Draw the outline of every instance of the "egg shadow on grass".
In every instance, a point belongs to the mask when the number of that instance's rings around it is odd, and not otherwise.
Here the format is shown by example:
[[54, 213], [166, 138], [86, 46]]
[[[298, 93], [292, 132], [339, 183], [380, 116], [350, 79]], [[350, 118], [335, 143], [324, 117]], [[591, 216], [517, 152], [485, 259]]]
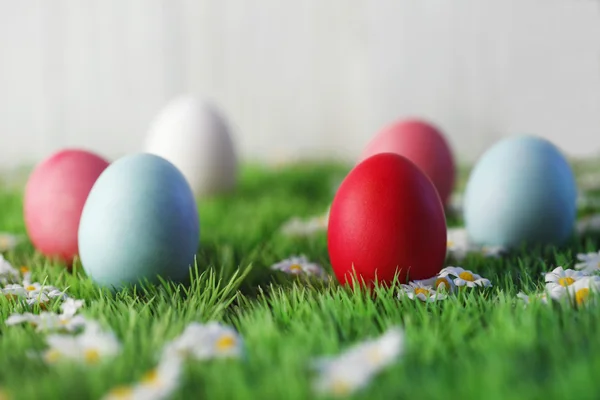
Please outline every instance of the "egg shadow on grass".
[[96, 296], [104, 297], [105, 296], [115, 299], [122, 299], [132, 297], [143, 301], [151, 298], [157, 295], [166, 295], [172, 297], [176, 297], [185, 298], [188, 291], [191, 286], [192, 281], [189, 274], [183, 279], [177, 281], [158, 275], [154, 278], [142, 278], [135, 282], [126, 282], [119, 285], [106, 285], [97, 283], [86, 273], [79, 259], [73, 264], [73, 268], [69, 272], [83, 280], [87, 279], [90, 285], [82, 285], [83, 289], [87, 286], [92, 289]]
[[239, 248], [232, 244], [221, 244], [211, 241], [202, 244], [197, 253], [196, 260], [199, 273], [210, 269], [214, 270], [216, 276], [224, 282], [227, 282], [242, 271], [251, 266], [251, 269], [240, 284], [239, 290], [246, 296], [254, 296], [258, 294], [258, 286], [262, 285], [271, 281], [272, 277], [271, 271], [262, 265], [256, 263], [255, 260], [260, 260], [260, 255], [267, 246], [266, 242], [258, 245], [248, 251]]
[[[185, 278], [180, 280], [172, 280], [163, 276], [158, 276], [154, 279], [142, 279], [136, 283], [130, 283], [118, 288], [113, 288], [97, 286], [101, 291], [117, 298], [134, 297], [143, 301], [158, 296], [166, 297], [172, 300], [185, 300], [191, 297], [208, 293], [212, 295], [218, 293], [225, 300], [241, 292], [247, 297], [257, 296], [261, 289], [260, 285], [248, 284], [248, 278], [255, 270], [251, 264], [230, 269], [219, 268], [215, 265], [203, 266], [197, 257], [196, 263], [191, 265]], [[264, 275], [269, 274], [269, 270], [262, 269]], [[263, 283], [265, 280], [262, 276], [260, 279]], [[252, 281], [257, 281], [256, 276]]]

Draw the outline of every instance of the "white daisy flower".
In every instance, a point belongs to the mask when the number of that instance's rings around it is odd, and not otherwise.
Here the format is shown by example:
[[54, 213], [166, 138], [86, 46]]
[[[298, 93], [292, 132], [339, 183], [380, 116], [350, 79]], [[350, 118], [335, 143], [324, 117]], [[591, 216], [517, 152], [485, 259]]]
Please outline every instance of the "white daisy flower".
[[458, 259], [462, 259], [466, 256], [468, 252], [472, 251], [473, 247], [469, 239], [466, 229], [462, 228], [448, 228], [447, 233], [447, 252], [451, 254]]
[[442, 300], [448, 297], [444, 294], [433, 290], [431, 286], [416, 282], [409, 282], [409, 285], [403, 284], [401, 286], [402, 288], [398, 295], [398, 298], [401, 299], [405, 296], [412, 300], [419, 300], [423, 302], [432, 301]]
[[362, 388], [366, 387], [373, 377], [383, 369], [395, 362], [404, 350], [404, 332], [399, 328], [395, 327], [390, 329], [378, 338], [365, 341], [352, 347], [336, 357], [323, 357], [316, 360], [314, 366], [319, 374], [314, 383], [315, 390], [320, 393], [338, 396], [346, 396]]
[[235, 358], [240, 357], [243, 353], [243, 341], [237, 332], [232, 328], [213, 321], [206, 324], [194, 322], [188, 325], [181, 335], [165, 346], [163, 357], [181, 356], [185, 358], [189, 357], [201, 360], [213, 358]]
[[[22, 285], [11, 285], [14, 294], [22, 295], [23, 293], [28, 305], [38, 304], [42, 305], [53, 299], [59, 298], [64, 300], [68, 298], [68, 296], [60, 290], [53, 286], [40, 284], [39, 282], [33, 282], [24, 281]], [[24, 289], [24, 292], [20, 289]]]
[[314, 381], [313, 386], [315, 391], [321, 394], [328, 394], [333, 396], [344, 397], [348, 396], [357, 391], [366, 387], [373, 378], [371, 370], [365, 367], [361, 367], [360, 360], [345, 359], [344, 361], [331, 362], [328, 366], [322, 369], [318, 378]]
[[282, 234], [289, 236], [311, 236], [319, 232], [327, 230], [329, 214], [329, 209], [324, 215], [322, 215], [313, 217], [306, 220], [296, 217], [292, 218], [281, 227]]
[[480, 253], [486, 257], [497, 258], [501, 256], [505, 251], [505, 248], [501, 246], [482, 246], [479, 250]]
[[37, 282], [23, 281], [23, 286], [28, 293], [38, 293], [44, 291], [57, 290], [57, 288], [47, 285], [42, 285], [41, 283]]
[[524, 305], [529, 305], [530, 303], [538, 301], [544, 304], [548, 304], [549, 303], [547, 294], [545, 292], [541, 293], [537, 293], [533, 295], [527, 295], [523, 292], [519, 292], [516, 296], [520, 299], [526, 304]]
[[[22, 314], [16, 313], [10, 315], [5, 322], [8, 325], [14, 325], [28, 323], [36, 327], [37, 331], [42, 331], [46, 332], [53, 331], [62, 331], [73, 332], [81, 328], [85, 327], [86, 319], [80, 315], [75, 315], [79, 308], [83, 306], [84, 300], [75, 300], [70, 298], [61, 304], [62, 314], [44, 311], [39, 314], [34, 314], [27, 312]], [[26, 289], [22, 289], [26, 294]]]
[[593, 215], [587, 216], [577, 221], [576, 226], [576, 230], [579, 235], [581, 235], [589, 232], [593, 232], [600, 231], [600, 214], [595, 214]]
[[454, 267], [450, 266], [443, 269], [439, 274], [440, 277], [444, 277], [451, 276], [456, 277], [453, 280], [454, 284], [459, 287], [465, 286], [470, 287], [490, 287], [492, 286], [489, 280], [480, 276], [481, 275], [476, 274], [471, 271], [465, 270], [460, 267]]
[[590, 252], [583, 254], [577, 254], [577, 260], [580, 262], [575, 265], [575, 269], [582, 271], [585, 274], [592, 274], [600, 271], [600, 252]]
[[170, 397], [174, 391], [178, 388], [180, 380], [182, 368], [182, 363], [180, 357], [167, 357], [162, 360], [157, 367], [146, 373], [142, 378], [140, 382], [136, 385], [135, 390], [141, 399], [165, 399]]
[[322, 231], [326, 228], [322, 225], [322, 222], [317, 218], [313, 218], [305, 221], [296, 217], [291, 219], [282, 226], [281, 231], [283, 235], [290, 236], [310, 236], [320, 231]]
[[596, 276], [589, 276], [578, 280], [567, 288], [567, 292], [571, 300], [578, 306], [587, 305], [587, 304], [596, 303], [598, 294], [600, 291], [600, 277]]
[[326, 276], [325, 272], [321, 266], [315, 263], [311, 263], [305, 256], [293, 256], [271, 266], [271, 269], [284, 272], [291, 275], [295, 275], [304, 274], [316, 276], [323, 278], [327, 277]]
[[14, 299], [18, 297], [22, 297], [26, 299], [28, 292], [22, 285], [18, 284], [9, 284], [7, 285], [1, 289], [2, 293], [5, 297]]
[[441, 276], [437, 275], [431, 278], [423, 280], [417, 280], [413, 282], [425, 286], [431, 286], [434, 290], [452, 293], [456, 287], [452, 279], [448, 276], [444, 277], [439, 277]]
[[83, 316], [77, 315], [72, 315], [58, 314], [44, 311], [39, 314], [26, 313], [22, 314], [15, 313], [10, 315], [5, 322], [9, 326], [26, 323], [28, 323], [35, 326], [38, 332], [43, 332], [60, 331], [73, 332], [81, 328], [85, 327], [87, 321]]
[[22, 235], [17, 235], [6, 232], [0, 232], [0, 252], [4, 252], [9, 251], [15, 248], [18, 244], [22, 242], [24, 238]]
[[19, 271], [14, 268], [0, 253], [0, 284], [5, 285], [11, 283], [15, 283], [20, 277]]
[[16, 313], [11, 314], [5, 321], [5, 324], [9, 326], [16, 325], [24, 323], [28, 323], [35, 320], [35, 319], [39, 317], [39, 315], [33, 314], [29, 312], [27, 312], [22, 314]]
[[46, 340], [50, 348], [44, 352], [43, 357], [47, 363], [51, 364], [65, 360], [69, 360], [92, 365], [100, 362], [102, 358], [116, 356], [121, 350], [121, 345], [112, 331], [103, 329], [96, 321], [87, 321], [85, 329], [81, 334], [75, 336], [64, 334], [54, 334], [47, 336]]
[[15, 300], [22, 300], [31, 306], [37, 304], [42, 306], [49, 301], [56, 298], [66, 299], [69, 297], [58, 289], [51, 286], [43, 286], [37, 282], [35, 283], [24, 282], [23, 284], [9, 284], [0, 290], [5, 297]]
[[102, 398], [102, 400], [164, 400], [170, 398], [179, 385], [182, 371], [182, 363], [180, 358], [171, 358], [162, 359], [157, 367], [147, 372], [137, 384], [128, 386], [120, 386], [115, 388]]
[[72, 316], [76, 314], [78, 310], [84, 306], [85, 302], [84, 300], [78, 300], [70, 298], [67, 298], [60, 306], [63, 315]]
[[551, 272], [545, 274], [546, 289], [547, 289], [553, 299], [558, 299], [562, 297], [567, 287], [573, 284], [578, 280], [586, 276], [581, 271], [577, 271], [570, 269], [565, 270], [561, 267], [557, 267]]
[[447, 232], [447, 252], [457, 259], [462, 260], [470, 253], [479, 253], [487, 257], [499, 257], [504, 252], [504, 248], [499, 246], [480, 246], [475, 244], [471, 241], [465, 228], [449, 228]]

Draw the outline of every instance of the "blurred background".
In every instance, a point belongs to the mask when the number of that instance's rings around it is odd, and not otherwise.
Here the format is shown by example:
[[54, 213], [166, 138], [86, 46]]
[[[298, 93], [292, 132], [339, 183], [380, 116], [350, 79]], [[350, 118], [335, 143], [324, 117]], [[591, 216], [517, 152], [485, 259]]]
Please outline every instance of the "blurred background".
[[550, 139], [571, 157], [590, 157], [600, 152], [600, 0], [264, 0], [257, 2], [235, 0], [0, 0], [0, 167], [9, 168], [36, 161], [65, 146], [82, 146], [112, 158], [139, 149], [152, 118], [172, 97], [185, 93], [197, 93], [215, 101], [229, 118], [238, 151], [243, 159], [276, 162], [301, 158], [336, 158], [353, 161], [373, 134], [398, 117], [417, 116], [433, 121], [447, 134], [459, 160], [473, 162], [490, 144], [511, 133], [533, 133]]

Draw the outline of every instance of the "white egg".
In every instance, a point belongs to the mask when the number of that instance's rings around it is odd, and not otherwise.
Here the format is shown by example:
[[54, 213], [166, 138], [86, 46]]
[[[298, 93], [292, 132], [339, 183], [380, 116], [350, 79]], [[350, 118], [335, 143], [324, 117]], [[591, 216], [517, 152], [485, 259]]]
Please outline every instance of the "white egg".
[[233, 189], [237, 180], [238, 162], [229, 128], [225, 118], [212, 103], [194, 96], [182, 96], [171, 101], [153, 120], [148, 131], [144, 149], [148, 153], [154, 154], [162, 157], [174, 164], [183, 174], [197, 197], [214, 195]]

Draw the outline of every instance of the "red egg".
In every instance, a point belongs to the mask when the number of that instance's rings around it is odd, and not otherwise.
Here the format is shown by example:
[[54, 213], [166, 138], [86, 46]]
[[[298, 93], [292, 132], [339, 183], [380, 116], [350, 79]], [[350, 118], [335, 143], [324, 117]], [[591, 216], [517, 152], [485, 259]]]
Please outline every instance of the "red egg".
[[373, 156], [356, 165], [343, 181], [337, 192], [331, 205], [327, 235], [329, 256], [335, 274], [340, 283], [352, 285], [354, 275], [369, 288], [376, 279], [381, 284], [390, 284], [397, 274], [400, 283], [433, 277], [442, 269], [446, 254], [446, 224], [444, 210], [438, 194], [430, 179], [413, 163], [406, 158], [393, 153], [382, 153]]
[[455, 165], [452, 150], [440, 130], [428, 123], [415, 119], [411, 119], [397, 122], [386, 128], [376, 135], [366, 147], [359, 159], [361, 161], [377, 153], [388, 152], [396, 153], [407, 158], [417, 165], [431, 179], [437, 190], [443, 203], [447, 205], [455, 183]]
[[88, 151], [72, 149], [67, 149], [53, 155], [37, 166], [30, 176], [25, 189], [24, 202], [24, 215], [27, 232], [33, 244], [38, 251], [50, 258], [62, 261], [70, 265], [78, 252], [78, 243], [77, 236], [80, 219], [83, 207], [90, 191], [99, 176], [109, 164], [105, 159]]

